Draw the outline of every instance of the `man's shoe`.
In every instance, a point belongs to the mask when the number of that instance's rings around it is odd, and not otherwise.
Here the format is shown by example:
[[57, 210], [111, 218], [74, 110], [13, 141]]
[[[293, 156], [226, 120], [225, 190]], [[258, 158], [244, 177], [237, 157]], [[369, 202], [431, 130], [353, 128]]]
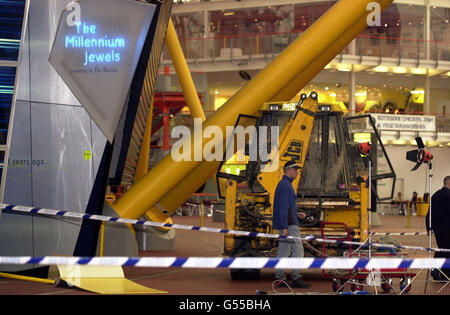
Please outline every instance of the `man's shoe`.
[[308, 288], [312, 285], [308, 283], [307, 283], [300, 279], [296, 279], [291, 282], [291, 286], [295, 288]]
[[275, 286], [278, 288], [281, 288], [288, 287], [288, 286], [285, 280], [276, 280]]

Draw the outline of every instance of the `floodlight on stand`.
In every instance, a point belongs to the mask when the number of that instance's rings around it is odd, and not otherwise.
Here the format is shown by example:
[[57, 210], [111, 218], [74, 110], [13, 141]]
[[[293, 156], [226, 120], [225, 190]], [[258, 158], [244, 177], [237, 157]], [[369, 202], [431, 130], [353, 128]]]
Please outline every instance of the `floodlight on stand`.
[[433, 156], [429, 151], [425, 150], [425, 147], [421, 137], [416, 137], [416, 141], [418, 148], [417, 150], [408, 151], [406, 155], [406, 159], [409, 161], [417, 163], [416, 164], [410, 171], [414, 171], [418, 169], [422, 164], [423, 163], [430, 163], [433, 158]]
[[363, 142], [365, 143], [361, 143], [358, 147], [358, 150], [360, 154], [362, 157], [366, 157], [369, 156], [372, 147], [370, 143], [366, 142]]

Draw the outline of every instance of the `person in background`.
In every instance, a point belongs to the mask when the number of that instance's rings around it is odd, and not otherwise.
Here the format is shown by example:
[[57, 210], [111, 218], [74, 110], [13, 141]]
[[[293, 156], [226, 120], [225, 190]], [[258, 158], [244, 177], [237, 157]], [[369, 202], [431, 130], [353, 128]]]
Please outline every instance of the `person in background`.
[[423, 202], [426, 203], [429, 201], [429, 193], [424, 193], [423, 198]]
[[400, 215], [405, 215], [404, 207], [403, 196], [402, 198], [402, 193], [399, 191], [396, 196], [395, 201], [394, 201], [397, 206], [399, 216]]
[[418, 196], [417, 192], [414, 191], [413, 194], [411, 201], [410, 212], [410, 214], [415, 216], [417, 213], [417, 196]]
[[[426, 226], [428, 234], [432, 230], [434, 233], [438, 248], [450, 249], [450, 176], [446, 176], [444, 179], [444, 186], [438, 191], [434, 193], [431, 199], [431, 219], [430, 216], [430, 212], [429, 210], [426, 216]], [[435, 280], [447, 280], [438, 270], [434, 269], [431, 273]], [[450, 252], [443, 252], [435, 251], [434, 258], [450, 258]], [[449, 278], [450, 276], [450, 269], [441, 269]], [[430, 218], [431, 220], [431, 229], [430, 226]]]
[[[273, 229], [280, 231], [280, 235], [287, 236], [301, 237], [299, 217], [304, 220], [306, 213], [298, 212], [296, 204], [297, 196], [293, 187], [292, 182], [298, 175], [298, 170], [302, 168], [293, 161], [287, 161], [283, 167], [284, 175], [278, 184], [275, 191], [273, 209]], [[277, 255], [278, 258], [287, 257], [304, 257], [304, 249], [301, 239], [280, 239], [278, 244]], [[292, 269], [291, 274], [291, 286], [297, 288], [307, 288], [311, 285], [303, 281], [299, 273], [299, 269]], [[276, 269], [275, 276], [277, 287], [286, 287], [286, 277], [283, 269]]]

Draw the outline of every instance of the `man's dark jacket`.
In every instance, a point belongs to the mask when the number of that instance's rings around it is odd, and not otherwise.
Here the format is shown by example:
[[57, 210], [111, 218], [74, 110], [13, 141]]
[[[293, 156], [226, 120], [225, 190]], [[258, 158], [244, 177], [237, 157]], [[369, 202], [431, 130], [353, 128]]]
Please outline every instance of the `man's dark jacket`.
[[273, 210], [273, 229], [280, 230], [287, 229], [289, 225], [300, 225], [298, 220], [297, 213], [296, 201], [297, 197], [292, 184], [293, 179], [288, 177], [285, 174], [282, 179], [279, 183], [276, 188], [274, 199]]
[[[432, 214], [431, 226], [433, 230], [440, 229], [446, 229], [450, 231], [450, 189], [444, 187], [438, 191], [432, 196], [431, 203], [431, 216]], [[429, 231], [429, 210], [426, 217], [426, 227]]]

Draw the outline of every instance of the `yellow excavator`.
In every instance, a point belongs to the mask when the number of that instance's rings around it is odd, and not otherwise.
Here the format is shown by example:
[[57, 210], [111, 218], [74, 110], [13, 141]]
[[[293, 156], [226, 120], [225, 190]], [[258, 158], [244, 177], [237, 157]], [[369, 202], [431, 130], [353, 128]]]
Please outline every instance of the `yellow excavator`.
[[[273, 200], [276, 187], [283, 175], [283, 165], [288, 161], [292, 160], [302, 167], [297, 178], [292, 182], [298, 197], [297, 204], [299, 210], [306, 212], [307, 217], [301, 221], [301, 230], [303, 235], [312, 234], [319, 238], [340, 236], [344, 239], [364, 242], [368, 237], [369, 227], [370, 195], [374, 195], [373, 201], [392, 198], [395, 182], [395, 173], [384, 148], [373, 120], [370, 115], [348, 117], [344, 119], [342, 109], [332, 105], [319, 105], [317, 93], [313, 92], [308, 97], [303, 93], [296, 107], [287, 109], [284, 103], [267, 103], [255, 117], [244, 116], [246, 120], [253, 119], [256, 127], [266, 126], [269, 132], [259, 134], [260, 128], [255, 128], [257, 134], [247, 138], [247, 145], [238, 154], [245, 154], [245, 162], [239, 168], [239, 173], [230, 173], [225, 160], [220, 166], [216, 178], [220, 197], [225, 200], [225, 229], [267, 233], [278, 233], [272, 229]], [[276, 254], [277, 241], [273, 239], [242, 236], [225, 235], [224, 254], [232, 257], [245, 256], [272, 256]], [[305, 247], [313, 256], [328, 255], [341, 255], [347, 248], [342, 245], [337, 246], [318, 243]], [[249, 148], [256, 143], [261, 143], [261, 137], [266, 137], [272, 152], [267, 161], [251, 158]], [[260, 270], [231, 270], [232, 279], [251, 278], [258, 277]], [[362, 143], [353, 141], [353, 134], [362, 128], [367, 132], [367, 127], [372, 127], [370, 131], [371, 141]], [[381, 181], [385, 185], [388, 180], [392, 186], [387, 196], [377, 196], [376, 184]], [[388, 171], [378, 173], [375, 162], [384, 158], [387, 162]], [[282, 130], [276, 144], [271, 133], [276, 131], [274, 127]], [[273, 172], [274, 162], [278, 158], [277, 168]]]
[[[293, 98], [362, 31], [367, 27], [368, 18], [374, 14], [368, 9], [368, 5], [376, 1], [380, 6], [380, 13], [390, 5], [393, 0], [339, 0], [334, 5], [241, 89], [202, 124], [202, 131], [212, 126], [219, 127], [223, 132], [237, 120], [240, 115], [244, 117], [242, 125], [248, 125], [246, 116], [255, 116], [260, 125], [274, 125], [269, 119], [289, 121], [285, 126], [300, 125], [300, 130], [282, 131], [281, 136], [298, 132], [303, 142], [300, 149], [294, 140], [290, 145], [280, 141], [280, 149], [290, 149], [288, 153], [294, 154], [301, 149], [301, 161], [304, 165], [300, 183], [306, 184], [317, 181], [325, 188], [330, 181], [327, 171], [329, 164], [322, 156], [322, 162], [327, 168], [320, 177], [305, 175], [306, 171], [320, 170], [307, 167], [309, 151], [308, 147], [319, 148], [320, 143], [313, 140], [314, 130], [314, 123], [330, 108], [330, 121], [343, 119], [331, 106], [318, 108], [317, 100], [312, 97], [304, 98], [301, 105], [294, 113], [269, 105], [267, 111], [261, 111], [261, 105], [266, 102], [276, 102]], [[169, 153], [115, 202], [104, 207], [103, 214], [132, 219], [138, 219], [144, 216], [153, 221], [170, 223], [172, 214], [216, 172], [221, 162], [191, 159], [187, 161], [175, 161]], [[221, 180], [227, 188], [227, 208], [236, 210], [227, 210], [227, 223], [228, 227], [244, 228], [245, 224], [254, 225], [255, 230], [271, 230], [271, 208], [270, 204], [273, 190], [278, 178], [260, 172], [261, 161], [250, 161], [244, 170], [235, 178], [223, 177], [230, 174], [221, 170], [224, 165], [220, 165]], [[343, 154], [343, 170], [331, 169], [346, 182], [332, 192], [343, 198], [342, 207], [357, 208], [353, 203], [363, 204], [365, 199], [359, 199], [350, 195], [356, 194], [352, 189], [356, 171], [351, 171], [359, 164], [364, 165], [367, 158], [352, 165], [346, 163], [349, 158], [347, 144], [334, 146], [336, 152]], [[301, 202], [310, 202], [311, 213], [319, 213], [328, 220], [340, 210], [336, 209], [324, 211], [325, 207], [334, 207], [327, 202], [328, 192], [320, 193], [320, 186], [311, 188], [300, 186]], [[105, 232], [105, 244], [112, 244], [112, 250], [105, 253], [114, 255], [123, 254], [129, 243], [135, 242], [134, 237], [126, 229], [120, 237], [115, 228], [111, 228], [111, 233]], [[246, 198], [233, 196], [233, 185], [241, 187], [245, 181], [247, 186]], [[236, 239], [227, 237], [226, 253], [229, 253], [237, 248]], [[267, 243], [261, 240], [244, 242], [256, 250], [266, 248], [255, 243]], [[240, 214], [242, 208], [257, 214], [257, 218], [249, 219]], [[357, 220], [361, 210], [354, 209], [353, 220]], [[187, 145], [195, 143], [195, 135], [186, 140]], [[325, 156], [331, 151], [327, 146], [321, 146]], [[341, 132], [335, 139], [347, 139]], [[357, 121], [347, 120], [350, 125], [358, 125]], [[316, 216], [310, 215], [308, 220], [313, 220]], [[335, 132], [333, 128], [329, 127], [329, 132]], [[323, 119], [325, 129], [327, 119]], [[330, 148], [334, 142], [328, 141]], [[345, 209], [348, 216], [351, 210]], [[242, 207], [248, 200], [248, 206]], [[261, 214], [268, 220], [262, 220]], [[129, 242], [122, 242], [126, 238]]]

